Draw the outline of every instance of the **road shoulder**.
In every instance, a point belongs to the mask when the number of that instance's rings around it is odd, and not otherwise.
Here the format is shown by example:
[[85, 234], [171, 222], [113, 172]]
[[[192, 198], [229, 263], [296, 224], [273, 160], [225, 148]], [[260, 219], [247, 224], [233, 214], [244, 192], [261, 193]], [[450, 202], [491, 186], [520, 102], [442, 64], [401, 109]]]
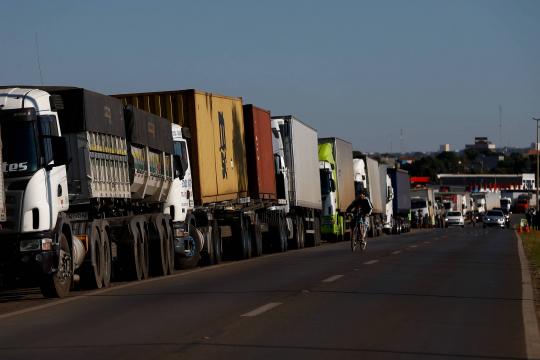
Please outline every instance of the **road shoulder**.
[[533, 285], [534, 274], [531, 274], [532, 269], [531, 268], [524, 250], [522, 237], [517, 232], [515, 233], [517, 240], [519, 257], [521, 266], [522, 280], [522, 312], [526, 346], [527, 358], [540, 358], [540, 332], [538, 328], [537, 311], [536, 312], [535, 301], [536, 295]]

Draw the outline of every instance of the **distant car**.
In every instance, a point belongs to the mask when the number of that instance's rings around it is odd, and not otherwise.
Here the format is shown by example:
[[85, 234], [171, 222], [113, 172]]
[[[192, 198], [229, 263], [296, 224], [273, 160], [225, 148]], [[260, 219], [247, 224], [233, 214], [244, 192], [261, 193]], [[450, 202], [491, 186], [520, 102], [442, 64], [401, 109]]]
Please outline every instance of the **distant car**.
[[503, 228], [506, 226], [506, 219], [504, 213], [500, 210], [489, 210], [485, 215], [483, 219], [483, 227], [492, 226]]
[[511, 214], [507, 209], [503, 208], [495, 208], [492, 210], [498, 210], [502, 211], [505, 217], [505, 225], [506, 227], [510, 227], [510, 216]]
[[450, 211], [446, 213], [445, 220], [446, 227], [451, 226], [459, 226], [464, 227], [464, 218], [461, 212], [457, 211]]

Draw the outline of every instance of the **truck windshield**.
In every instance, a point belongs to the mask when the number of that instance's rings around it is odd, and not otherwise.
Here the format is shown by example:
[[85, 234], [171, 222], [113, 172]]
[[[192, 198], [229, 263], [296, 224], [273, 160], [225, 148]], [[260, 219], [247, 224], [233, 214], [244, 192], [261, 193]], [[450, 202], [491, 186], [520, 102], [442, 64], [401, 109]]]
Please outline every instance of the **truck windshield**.
[[330, 185], [331, 174], [329, 170], [327, 169], [320, 169], [320, 175], [321, 191], [322, 195], [328, 195], [331, 191], [331, 183]]
[[424, 199], [415, 199], [411, 200], [411, 208], [414, 209], [423, 208], [427, 207], [426, 202]]
[[22, 121], [14, 119], [4, 119], [1, 123], [1, 131], [3, 163], [3, 170], [6, 177], [14, 177], [32, 174], [38, 170], [39, 166], [39, 160], [35, 122], [31, 121]]

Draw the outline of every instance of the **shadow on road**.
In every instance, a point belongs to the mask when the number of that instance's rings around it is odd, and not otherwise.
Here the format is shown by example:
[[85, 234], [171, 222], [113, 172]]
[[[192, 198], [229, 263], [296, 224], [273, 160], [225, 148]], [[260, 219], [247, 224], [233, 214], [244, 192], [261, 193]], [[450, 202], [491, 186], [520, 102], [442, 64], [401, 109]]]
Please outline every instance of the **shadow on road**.
[[457, 353], [445, 352], [405, 351], [394, 349], [364, 348], [330, 347], [314, 346], [276, 345], [254, 344], [215, 343], [209, 342], [156, 342], [154, 343], [136, 343], [116, 344], [98, 345], [94, 344], [90, 345], [40, 346], [34, 347], [30, 346], [26, 348], [5, 346], [0, 348], [0, 352], [5, 351], [36, 351], [59, 350], [78, 350], [85, 349], [98, 350], [103, 350], [119, 348], [124, 348], [128, 349], [150, 347], [181, 347], [178, 351], [179, 354], [187, 348], [194, 347], [204, 347], [209, 348], [213, 347], [235, 349], [279, 350], [291, 350], [315, 352], [326, 352], [329, 356], [333, 353], [355, 353], [358, 357], [361, 353], [368, 354], [414, 356], [425, 358], [436, 358], [434, 359], [447, 358], [480, 359], [513, 360], [525, 360], [526, 358], [520, 357], [478, 354]]

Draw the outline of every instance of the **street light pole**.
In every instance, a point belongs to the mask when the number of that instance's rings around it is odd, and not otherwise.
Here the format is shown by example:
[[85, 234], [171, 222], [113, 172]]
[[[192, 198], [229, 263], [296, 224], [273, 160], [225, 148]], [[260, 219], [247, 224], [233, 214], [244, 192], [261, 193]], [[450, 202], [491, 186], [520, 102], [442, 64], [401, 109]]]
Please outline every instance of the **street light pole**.
[[536, 122], [536, 142], [535, 146], [536, 154], [536, 178], [535, 182], [536, 196], [536, 209], [537, 213], [540, 210], [539, 187], [540, 170], [539, 153], [539, 126], [540, 118], [533, 118], [535, 117], [531, 118]]

